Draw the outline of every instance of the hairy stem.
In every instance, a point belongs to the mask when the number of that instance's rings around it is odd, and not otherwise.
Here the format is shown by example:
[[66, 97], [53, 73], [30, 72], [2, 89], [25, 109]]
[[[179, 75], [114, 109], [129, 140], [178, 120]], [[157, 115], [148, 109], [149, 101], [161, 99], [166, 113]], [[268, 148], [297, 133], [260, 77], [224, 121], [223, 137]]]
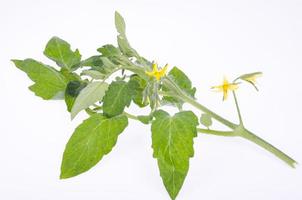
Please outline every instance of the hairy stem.
[[[222, 136], [238, 136], [246, 139], [260, 146], [282, 160], [291, 167], [295, 167], [296, 161], [269, 143], [254, 134], [246, 129], [243, 125], [241, 116], [237, 100], [235, 94], [234, 96], [237, 110], [239, 118], [241, 123], [240, 124], [236, 124], [226, 119], [204, 106], [188, 95], [172, 80], [168, 77], [163, 78], [163, 83], [174, 93], [172, 96], [180, 99], [185, 102], [190, 104], [201, 111], [208, 114], [213, 118], [224, 125], [231, 129], [231, 131], [221, 131], [204, 129], [198, 128], [198, 132], [215, 135]], [[148, 79], [143, 69], [133, 64], [131, 65], [125, 65], [123, 68], [138, 74], [144, 79]], [[126, 114], [129, 118], [137, 120], [137, 117], [132, 115]], [[164, 93], [161, 95], [165, 95]]]
[[197, 131], [201, 133], [213, 135], [222, 136], [232, 136], [230, 137], [239, 136], [237, 135], [232, 131], [222, 131], [207, 129], [197, 128]]
[[131, 114], [124, 111], [123, 114], [127, 116], [129, 118], [134, 120], [138, 120], [137, 116]]
[[[205, 134], [221, 136], [239, 136], [237, 135], [236, 135], [234, 131], [227, 131], [213, 130], [209, 129], [197, 128], [197, 132]], [[137, 120], [138, 120], [138, 117], [125, 111], [122, 113], [130, 119]]]
[[188, 96], [184, 97], [181, 98], [181, 99], [190, 104], [196, 108], [210, 115], [210, 116], [226, 126], [232, 129], [235, 129], [237, 125], [222, 117], [199, 103], [192, 98]]
[[[164, 80], [167, 86], [168, 86], [170, 90], [175, 91], [178, 97], [179, 98], [195, 107], [196, 108], [208, 114], [215, 119], [226, 126], [232, 129], [234, 131], [228, 132], [223, 132], [209, 131], [211, 130], [206, 131], [206, 129], [202, 130], [206, 133], [217, 135], [228, 136], [238, 136], [247, 139], [252, 142], [260, 146], [266, 150], [272, 153], [276, 156], [282, 160], [287, 164], [292, 167], [295, 167], [296, 161], [269, 143], [254, 134], [243, 127], [243, 124], [241, 123], [238, 125], [234, 123], [233, 123], [217, 114], [199, 103], [196, 100], [189, 96], [180, 89], [173, 81], [168, 78]], [[238, 102], [237, 101], [236, 106], [238, 106]], [[240, 114], [240, 110], [239, 113], [237, 114]], [[201, 129], [198, 130], [201, 131]]]
[[260, 146], [266, 150], [270, 152], [285, 162], [290, 166], [293, 168], [295, 168], [295, 164], [297, 164], [297, 162], [289, 156], [287, 155], [283, 152], [266, 141], [249, 131], [245, 129], [240, 136]]
[[243, 122], [241, 114], [239, 107], [239, 106], [236, 94], [233, 90], [233, 93], [232, 91], [235, 103], [237, 112], [240, 124], [243, 124]]

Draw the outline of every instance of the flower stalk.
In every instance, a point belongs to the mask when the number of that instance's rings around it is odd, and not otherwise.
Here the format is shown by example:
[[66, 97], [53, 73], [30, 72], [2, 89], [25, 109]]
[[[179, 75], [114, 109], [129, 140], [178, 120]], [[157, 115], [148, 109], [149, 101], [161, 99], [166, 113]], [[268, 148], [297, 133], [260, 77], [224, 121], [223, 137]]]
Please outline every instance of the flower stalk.
[[223, 124], [232, 130], [233, 131], [227, 132], [218, 132], [215, 130], [210, 130], [198, 129], [199, 132], [203, 132], [209, 134], [217, 135], [222, 136], [238, 136], [248, 140], [260, 146], [273, 154], [290, 166], [290, 167], [295, 168], [296, 161], [286, 154], [272, 145], [245, 128], [243, 125], [241, 116], [238, 104], [235, 93], [233, 93], [234, 95], [237, 110], [240, 117], [240, 124], [236, 124], [222, 117], [201, 104], [194, 99], [185, 94], [172, 80], [167, 78], [165, 80], [168, 86], [171, 90], [175, 90], [178, 95], [178, 99], [179, 98], [186, 102], [190, 104], [201, 111], [208, 114], [216, 120]]

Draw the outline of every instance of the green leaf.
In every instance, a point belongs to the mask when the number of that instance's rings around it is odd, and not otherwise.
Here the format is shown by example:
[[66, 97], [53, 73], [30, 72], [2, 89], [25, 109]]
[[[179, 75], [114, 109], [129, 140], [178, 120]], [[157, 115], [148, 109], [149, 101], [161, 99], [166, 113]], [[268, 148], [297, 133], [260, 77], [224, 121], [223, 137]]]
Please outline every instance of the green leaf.
[[160, 110], [156, 112], [155, 111], [154, 115], [156, 119], [152, 122], [151, 131], [152, 129], [152, 140], [153, 156], [157, 159], [161, 177], [166, 188], [172, 200], [174, 200], [179, 192], [183, 184], [189, 168], [189, 160], [191, 156], [192, 158], [194, 153], [193, 144], [193, 139], [197, 134], [196, 126], [198, 125], [198, 120], [194, 113], [190, 111], [185, 111], [177, 113], [173, 116], [169, 116], [167, 112]]
[[192, 88], [192, 84], [190, 80], [183, 71], [182, 71], [178, 68], [177, 67], [173, 67], [171, 71], [170, 69], [168, 76], [172, 78], [177, 85], [182, 89], [183, 89], [188, 92], [191, 96], [194, 96], [195, 92], [195, 88]]
[[125, 29], [126, 25], [125, 27], [125, 22], [122, 16], [116, 11], [115, 12], [115, 26], [117, 30], [120, 34], [125, 34]]
[[119, 48], [123, 54], [129, 57], [138, 57], [138, 53], [131, 47], [126, 37], [126, 36], [123, 35], [119, 35], [118, 37], [117, 35], [117, 39]]
[[101, 101], [103, 98], [108, 87], [108, 84], [104, 82], [90, 82], [79, 94], [76, 99], [72, 108], [71, 113], [71, 117], [72, 119], [82, 110], [87, 108], [97, 101]]
[[117, 30], [119, 34], [117, 37], [118, 45], [121, 52], [128, 57], [135, 57], [140, 58], [140, 57], [136, 51], [130, 45], [127, 39], [125, 32], [125, 22], [121, 15], [117, 12], [115, 12], [115, 25]]
[[101, 57], [101, 59], [103, 63], [105, 70], [109, 71], [113, 71], [112, 70], [117, 68], [117, 64], [116, 66], [112, 61], [111, 63], [111, 59], [110, 61], [107, 57]]
[[131, 85], [124, 81], [115, 81], [110, 84], [110, 85], [104, 97], [103, 102], [103, 110], [106, 115], [111, 116], [115, 116], [120, 114], [123, 113], [125, 107], [130, 105], [133, 93], [133, 88], [132, 90]]
[[70, 113], [73, 106], [77, 96], [78, 96], [81, 90], [87, 86], [87, 83], [82, 81], [74, 80], [75, 81], [70, 81], [67, 85], [65, 93], [65, 102], [67, 106], [67, 109]]
[[140, 107], [144, 107], [148, 105], [148, 102], [144, 101], [144, 94], [143, 94], [147, 84], [147, 82], [139, 76], [137, 75], [132, 75], [130, 78], [130, 79], [129, 83], [133, 84], [133, 86], [135, 94], [133, 96], [133, 102], [139, 106]]
[[212, 119], [210, 115], [205, 113], [201, 115], [200, 122], [201, 124], [208, 128], [209, 127], [212, 125]]
[[92, 79], [101, 80], [99, 79], [103, 79], [107, 76], [99, 71], [95, 70], [83, 70], [81, 73], [81, 75], [83, 75], [90, 76]]
[[102, 53], [102, 56], [108, 57], [119, 56], [121, 55], [121, 53], [119, 49], [114, 46], [109, 44], [110, 45], [105, 45], [100, 48], [97, 49], [98, 52]]
[[[193, 97], [194, 97], [196, 91], [196, 87], [192, 88], [192, 84], [190, 80], [186, 75], [186, 74], [176, 67], [172, 67], [174, 68], [168, 73], [168, 75], [183, 91], [189, 95]], [[181, 108], [183, 104], [184, 103], [180, 100], [172, 97], [164, 97], [163, 100], [167, 102], [171, 103]], [[169, 90], [164, 86], [163, 90], [165, 91]]]
[[81, 66], [87, 66], [91, 67], [87, 72], [87, 70], [83, 70], [81, 75], [88, 75], [95, 79], [103, 79], [108, 75], [114, 72], [119, 69], [119, 66], [111, 61], [109, 58], [101, 56], [93, 56], [81, 62]]
[[62, 99], [64, 96], [64, 92], [66, 87], [67, 81], [65, 77], [58, 71], [54, 68], [32, 59], [28, 59], [24, 60], [12, 60], [16, 66], [18, 68], [26, 73], [31, 80], [35, 82], [34, 84], [29, 87], [30, 90], [34, 92], [37, 96], [41, 97], [46, 100], [53, 99]]
[[81, 66], [86, 66], [95, 67], [99, 67], [103, 66], [103, 63], [101, 59], [102, 56], [92, 56], [86, 59], [81, 62]]
[[77, 74], [74, 72], [72, 72], [65, 68], [61, 68], [60, 73], [69, 81], [77, 80], [80, 81], [81, 79], [81, 77]]
[[128, 118], [122, 115], [111, 118], [108, 118], [100, 114], [94, 114], [77, 127], [75, 131], [69, 140], [67, 144], [64, 152], [63, 157], [61, 168], [61, 173], [60, 178], [63, 179], [72, 177], [80, 174], [90, 169], [94, 166], [101, 160], [103, 156], [109, 153], [115, 145], [118, 137], [128, 125]]
[[50, 59], [56, 62], [58, 66], [67, 68], [68, 69], [76, 69], [81, 60], [81, 56], [78, 50], [72, 51], [70, 47], [70, 44], [63, 40], [57, 37], [53, 37], [48, 42], [44, 51], [44, 55], [48, 57]]

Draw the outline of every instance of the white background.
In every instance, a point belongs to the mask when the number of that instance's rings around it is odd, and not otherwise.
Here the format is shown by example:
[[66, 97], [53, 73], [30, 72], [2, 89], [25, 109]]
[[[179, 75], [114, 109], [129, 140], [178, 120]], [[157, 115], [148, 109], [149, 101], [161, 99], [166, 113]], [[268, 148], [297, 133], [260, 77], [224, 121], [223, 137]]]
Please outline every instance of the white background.
[[[128, 37], [132, 45], [143, 55], [152, 60], [157, 60], [162, 64], [168, 63], [172, 66], [177, 65], [186, 72], [198, 89], [197, 96], [202, 103], [232, 120], [236, 120], [233, 99], [221, 102], [222, 94], [211, 92], [209, 87], [220, 83], [224, 74], [231, 79], [243, 73], [261, 71], [265, 74], [259, 81], [260, 92], [255, 92], [251, 86], [242, 85], [238, 91], [239, 99], [246, 126], [259, 135], [290, 155], [298, 161], [302, 162], [301, 104], [302, 100], [301, 78], [302, 74], [302, 1], [284, 0], [178, 1], [174, 0], [132, 1], [74, 1], [59, 0], [45, 1], [21, 0], [0, 0], [0, 7], [0, 83], [1, 87], [0, 112], [0, 200], [42, 200], [65, 199], [114, 200], [169, 199], [160, 178], [156, 162], [152, 157], [150, 127], [131, 121], [129, 126], [120, 137], [114, 150], [89, 172], [68, 180], [59, 180], [60, 163], [65, 144], [76, 126], [87, 116], [83, 113], [71, 122], [63, 101], [45, 101], [35, 96], [27, 88], [32, 82], [8, 60], [12, 58], [24, 59], [30, 57], [52, 65], [53, 63], [45, 58], [42, 53], [48, 39], [55, 35], [67, 40], [74, 48], [79, 48], [84, 58], [96, 53], [96, 49], [104, 44], [111, 43], [116, 44], [116, 33], [113, 20], [114, 10], [118, 10], [126, 20]], [[253, 200], [257, 199], [274, 200], [302, 200], [302, 171], [300, 165], [294, 170], [256, 145], [238, 138], [228, 138], [204, 135], [200, 135], [195, 140], [195, 156], [191, 159], [189, 172], [177, 200], [234, 200], [238, 199]], [[139, 112], [134, 106], [132, 112]]]

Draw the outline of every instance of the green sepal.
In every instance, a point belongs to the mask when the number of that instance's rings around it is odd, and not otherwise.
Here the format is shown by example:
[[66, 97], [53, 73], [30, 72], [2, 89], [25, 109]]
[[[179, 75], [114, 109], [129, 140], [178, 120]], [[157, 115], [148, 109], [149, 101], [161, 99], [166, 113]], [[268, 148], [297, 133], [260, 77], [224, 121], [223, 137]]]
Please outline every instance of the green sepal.
[[159, 82], [158, 82], [154, 79], [152, 79], [148, 81], [146, 86], [143, 91], [143, 104], [150, 105], [150, 107], [152, 110], [152, 111], [156, 110], [159, 105], [160, 107], [160, 102], [161, 100], [158, 94], [159, 86], [160, 88]]
[[257, 91], [259, 91], [258, 86], [257, 88], [256, 83], [255, 81], [251, 81], [251, 78], [254, 78], [256, 81], [256, 78], [262, 76], [262, 72], [256, 72], [252, 73], [244, 74], [235, 79], [236, 80], [240, 79], [245, 81], [253, 86], [256, 90]]

